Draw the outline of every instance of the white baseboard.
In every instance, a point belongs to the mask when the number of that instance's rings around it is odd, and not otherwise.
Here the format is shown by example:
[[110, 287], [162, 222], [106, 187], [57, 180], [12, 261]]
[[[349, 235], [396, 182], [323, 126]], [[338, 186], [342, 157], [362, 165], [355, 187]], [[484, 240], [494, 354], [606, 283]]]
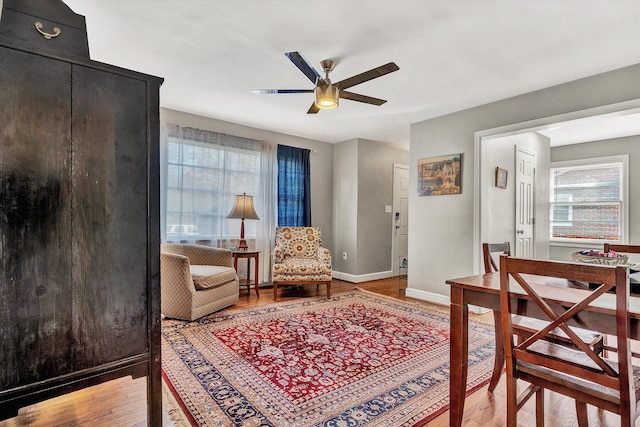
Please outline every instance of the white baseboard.
[[359, 283], [367, 281], [377, 280], [386, 278], [393, 277], [393, 271], [388, 271], [372, 273], [360, 275], [356, 275], [345, 273], [339, 272], [334, 270], [332, 273], [332, 277], [336, 279], [341, 280], [347, 281], [353, 283]]
[[450, 306], [450, 300], [448, 296], [430, 292], [420, 290], [412, 288], [407, 288], [405, 291], [405, 295], [408, 297], [414, 298], [430, 302], [441, 305]]
[[[391, 271], [382, 272], [359, 275], [354, 275], [333, 270], [332, 273], [333, 278], [346, 281], [353, 283], [359, 283], [367, 281], [383, 279], [393, 277], [393, 272]], [[448, 306], [450, 305], [450, 300], [449, 296], [420, 290], [412, 288], [406, 288], [405, 295], [409, 297], [441, 305]], [[469, 310], [474, 313], [479, 314], [487, 313], [489, 310], [485, 308], [470, 305]]]
[[[405, 291], [406, 296], [442, 305], [449, 306], [450, 304], [450, 298], [447, 296], [439, 294], [423, 291], [411, 288], [407, 288]], [[489, 312], [490, 310], [483, 307], [469, 305], [469, 310], [474, 313], [479, 314], [483, 314]]]

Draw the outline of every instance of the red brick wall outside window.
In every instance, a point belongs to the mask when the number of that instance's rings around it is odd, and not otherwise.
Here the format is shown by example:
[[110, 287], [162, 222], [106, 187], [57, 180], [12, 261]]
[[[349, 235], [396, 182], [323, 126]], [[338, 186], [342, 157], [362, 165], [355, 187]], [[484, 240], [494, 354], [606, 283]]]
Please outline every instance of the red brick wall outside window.
[[569, 167], [551, 168], [551, 214], [550, 218], [551, 230], [551, 239], [585, 239], [615, 241], [620, 241], [622, 233], [622, 161], [616, 163]]

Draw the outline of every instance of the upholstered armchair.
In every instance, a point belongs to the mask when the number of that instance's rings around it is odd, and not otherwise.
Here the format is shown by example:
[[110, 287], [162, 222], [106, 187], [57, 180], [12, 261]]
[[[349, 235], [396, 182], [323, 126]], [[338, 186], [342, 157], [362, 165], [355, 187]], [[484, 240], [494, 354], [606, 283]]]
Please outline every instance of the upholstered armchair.
[[330, 251], [322, 246], [321, 239], [321, 230], [316, 227], [276, 227], [275, 245], [272, 255], [272, 276], [274, 292], [274, 300], [277, 300], [279, 285], [292, 285], [325, 284], [327, 288], [327, 298], [330, 298], [332, 272]]
[[164, 316], [190, 321], [234, 304], [239, 299], [239, 280], [233, 265], [232, 255], [230, 250], [200, 245], [186, 244], [162, 244], [161, 249], [161, 308]]

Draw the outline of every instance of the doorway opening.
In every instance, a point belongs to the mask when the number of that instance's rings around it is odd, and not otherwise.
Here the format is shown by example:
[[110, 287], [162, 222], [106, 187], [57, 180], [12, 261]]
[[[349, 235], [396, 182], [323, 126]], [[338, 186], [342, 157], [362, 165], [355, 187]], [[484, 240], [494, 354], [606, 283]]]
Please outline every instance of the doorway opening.
[[[514, 146], [525, 139], [535, 140], [539, 147], [546, 147], [544, 153], [538, 153], [538, 170], [536, 182], [543, 195], [548, 194], [549, 188], [548, 172], [550, 146], [557, 146], [605, 140], [627, 136], [640, 135], [640, 99], [627, 102], [540, 119], [477, 132], [475, 136], [474, 151], [474, 272], [479, 273], [481, 269], [481, 243], [495, 237], [497, 225], [504, 226], [507, 222], [503, 219], [497, 218], [490, 208], [491, 192], [495, 190], [495, 169], [500, 161], [511, 171], [515, 170], [515, 161]], [[549, 259], [548, 220], [548, 197], [536, 198], [536, 226], [539, 231], [535, 243], [536, 258]], [[512, 208], [503, 209], [511, 218], [515, 218], [515, 192], [514, 192]], [[515, 236], [514, 221], [510, 220], [509, 231], [502, 230], [503, 235]], [[507, 192], [514, 190], [513, 173], [507, 183]], [[499, 143], [503, 144], [501, 154], [495, 155], [492, 149], [499, 147]], [[508, 156], [504, 147], [510, 143], [511, 147]], [[515, 239], [511, 237], [509, 241], [513, 244]]]
[[393, 181], [393, 204], [392, 209], [393, 213], [392, 236], [392, 261], [393, 277], [401, 275], [402, 270], [406, 270], [408, 263], [408, 211], [409, 189], [409, 167], [406, 165], [394, 164]]

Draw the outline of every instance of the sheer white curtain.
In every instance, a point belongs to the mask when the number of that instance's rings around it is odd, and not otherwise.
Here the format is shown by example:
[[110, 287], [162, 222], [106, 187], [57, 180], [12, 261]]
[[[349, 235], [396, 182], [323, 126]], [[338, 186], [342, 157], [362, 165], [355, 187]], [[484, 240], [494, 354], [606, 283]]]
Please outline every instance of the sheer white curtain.
[[277, 212], [278, 186], [277, 179], [278, 175], [277, 168], [277, 146], [274, 144], [263, 143], [262, 158], [262, 177], [264, 178], [261, 182], [263, 198], [263, 209], [264, 215], [260, 217], [257, 244], [261, 251], [260, 258], [262, 266], [260, 271], [261, 273], [262, 281], [271, 282], [271, 252], [273, 248], [275, 239], [275, 229], [277, 225]]
[[[260, 275], [263, 281], [270, 281], [270, 254], [275, 230], [277, 202], [277, 178], [275, 146], [266, 142], [163, 123], [161, 129], [161, 241], [192, 242], [227, 248], [236, 244], [240, 234], [241, 220], [225, 218], [233, 206], [235, 195], [244, 193], [253, 196], [255, 207], [260, 220], [245, 220], [245, 237], [251, 249], [260, 250]], [[246, 263], [242, 259], [239, 266], [239, 274], [244, 277], [246, 273]]]

